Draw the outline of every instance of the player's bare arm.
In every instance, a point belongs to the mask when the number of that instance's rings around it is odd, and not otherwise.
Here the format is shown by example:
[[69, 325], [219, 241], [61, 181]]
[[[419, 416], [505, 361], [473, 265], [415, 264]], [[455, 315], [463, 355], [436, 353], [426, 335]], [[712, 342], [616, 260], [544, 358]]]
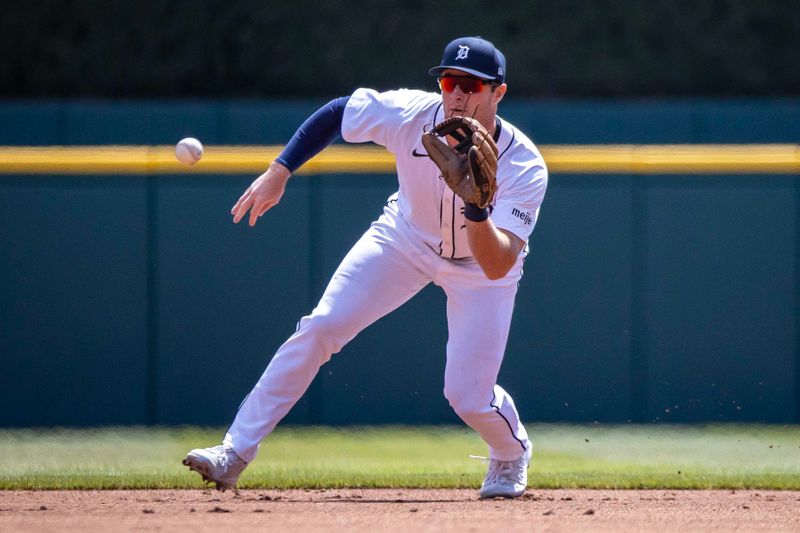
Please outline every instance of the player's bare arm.
[[466, 220], [468, 242], [473, 255], [488, 279], [495, 280], [503, 278], [515, 264], [524, 245], [521, 239], [509, 231], [496, 227], [490, 218], [480, 222]]
[[256, 223], [257, 219], [263, 215], [266, 211], [278, 204], [284, 193], [287, 182], [291, 174], [288, 168], [278, 162], [272, 162], [267, 171], [254, 180], [232, 208], [233, 222], [238, 223], [250, 210], [249, 224], [252, 228]]

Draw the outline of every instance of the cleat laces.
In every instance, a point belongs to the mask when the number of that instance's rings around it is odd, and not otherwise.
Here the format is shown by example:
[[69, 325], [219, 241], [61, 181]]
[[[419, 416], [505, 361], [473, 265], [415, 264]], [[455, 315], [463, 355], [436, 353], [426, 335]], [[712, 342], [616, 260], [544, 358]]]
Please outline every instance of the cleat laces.
[[519, 484], [523, 483], [523, 477], [524, 469], [520, 463], [524, 461], [524, 457], [522, 460], [503, 461], [497, 460], [490, 460], [489, 468], [484, 483], [493, 485], [498, 484]]

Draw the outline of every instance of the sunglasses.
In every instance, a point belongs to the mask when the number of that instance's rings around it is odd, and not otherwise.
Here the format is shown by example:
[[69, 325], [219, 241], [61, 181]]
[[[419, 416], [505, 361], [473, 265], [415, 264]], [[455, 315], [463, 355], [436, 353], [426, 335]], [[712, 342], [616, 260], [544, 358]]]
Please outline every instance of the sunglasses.
[[478, 93], [482, 91], [485, 85], [489, 85], [492, 83], [474, 77], [466, 76], [449, 76], [443, 76], [438, 79], [440, 88], [441, 90], [449, 93], [454, 91], [457, 85], [463, 92], [467, 94]]

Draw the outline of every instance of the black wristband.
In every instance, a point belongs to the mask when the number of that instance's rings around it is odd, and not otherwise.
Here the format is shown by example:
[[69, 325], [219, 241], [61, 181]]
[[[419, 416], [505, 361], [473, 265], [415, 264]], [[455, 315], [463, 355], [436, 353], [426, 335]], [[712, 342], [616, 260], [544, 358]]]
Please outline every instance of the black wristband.
[[465, 203], [464, 215], [466, 219], [475, 222], [481, 222], [486, 220], [489, 216], [490, 212], [488, 208], [479, 208], [476, 204], [470, 203]]

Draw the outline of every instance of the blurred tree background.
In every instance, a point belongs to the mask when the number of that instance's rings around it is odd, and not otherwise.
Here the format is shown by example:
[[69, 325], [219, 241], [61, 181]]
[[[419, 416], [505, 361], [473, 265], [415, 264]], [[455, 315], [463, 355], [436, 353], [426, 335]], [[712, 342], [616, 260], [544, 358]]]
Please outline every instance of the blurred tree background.
[[230, 0], [82, 0], [5, 1], [0, 29], [0, 93], [3, 97], [184, 98], [316, 97], [350, 93], [354, 87], [434, 87], [426, 69], [438, 62], [444, 44], [460, 35], [480, 35], [493, 41], [509, 58], [508, 80], [515, 96], [574, 98], [660, 96], [771, 96], [800, 94], [800, 7], [796, 0], [641, 0], [544, 2], [533, 0], [435, 2], [378, 0]]

